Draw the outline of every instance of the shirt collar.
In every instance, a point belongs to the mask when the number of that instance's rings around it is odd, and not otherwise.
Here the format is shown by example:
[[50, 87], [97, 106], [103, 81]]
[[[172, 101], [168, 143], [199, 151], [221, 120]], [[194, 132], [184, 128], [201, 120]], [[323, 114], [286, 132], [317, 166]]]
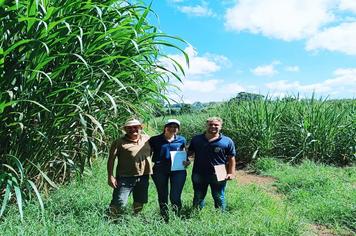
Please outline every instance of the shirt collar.
[[[223, 135], [221, 134], [223, 133], [219, 133], [219, 137], [211, 142], [215, 142], [221, 139]], [[206, 133], [205, 131], [202, 135], [204, 139], [208, 142], [209, 142], [205, 135]]]

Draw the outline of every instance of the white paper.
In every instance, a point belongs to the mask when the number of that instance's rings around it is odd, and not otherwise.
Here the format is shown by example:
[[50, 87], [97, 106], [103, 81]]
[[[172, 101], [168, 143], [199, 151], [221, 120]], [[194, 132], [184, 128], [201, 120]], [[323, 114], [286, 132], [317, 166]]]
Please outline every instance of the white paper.
[[182, 162], [187, 160], [187, 152], [185, 151], [170, 151], [171, 159], [171, 163], [172, 163], [171, 167], [171, 171], [184, 170], [185, 170], [185, 167]]
[[216, 177], [217, 175], [217, 180], [220, 181], [222, 181], [226, 179], [227, 175], [226, 167], [225, 164], [220, 164], [222, 165], [218, 165], [214, 166]]

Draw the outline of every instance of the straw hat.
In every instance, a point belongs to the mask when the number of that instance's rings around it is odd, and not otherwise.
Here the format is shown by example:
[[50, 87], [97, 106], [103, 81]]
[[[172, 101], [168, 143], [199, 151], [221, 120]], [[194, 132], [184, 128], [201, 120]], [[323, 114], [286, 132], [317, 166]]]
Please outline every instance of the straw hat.
[[134, 126], [141, 126], [141, 122], [139, 120], [135, 119], [130, 119], [132, 120], [129, 120], [125, 123], [123, 127]]

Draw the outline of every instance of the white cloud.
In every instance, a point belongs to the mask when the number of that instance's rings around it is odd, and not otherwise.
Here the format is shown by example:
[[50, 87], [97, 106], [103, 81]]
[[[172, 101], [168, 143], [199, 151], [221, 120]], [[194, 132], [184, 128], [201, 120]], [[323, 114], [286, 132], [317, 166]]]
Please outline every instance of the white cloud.
[[317, 84], [302, 84], [298, 81], [290, 82], [292, 81], [282, 80], [281, 80], [269, 83], [266, 84], [266, 88], [276, 92], [273, 93], [278, 93], [283, 92], [281, 93], [286, 93], [294, 91], [301, 92], [307, 92], [312, 93], [310, 92], [322, 93], [326, 92], [331, 91], [329, 87], [325, 86], [325, 84], [321, 83], [320, 84], [316, 83]]
[[218, 71], [222, 68], [221, 67], [214, 59], [210, 59], [206, 57], [201, 57], [197, 56], [195, 57], [191, 57], [190, 62], [190, 66], [188, 70], [188, 75], [207, 75]]
[[[168, 96], [177, 101], [181, 101], [183, 97], [185, 102], [192, 102], [199, 101], [203, 102], [214, 101], [220, 101], [226, 99], [228, 99], [239, 91], [243, 91], [243, 87], [236, 83], [227, 83], [222, 79], [215, 78], [215, 73], [219, 72], [223, 68], [231, 67], [231, 63], [226, 56], [209, 53], [205, 53], [203, 56], [199, 56], [197, 51], [191, 45], [184, 50], [189, 55], [189, 68], [185, 63], [184, 55], [168, 55], [183, 66], [186, 75], [181, 77], [183, 84], [174, 79], [172, 81], [173, 85], [179, 88], [180, 92], [173, 88], [171, 88]], [[160, 63], [171, 70], [174, 69], [168, 58], [161, 58]]]
[[352, 55], [356, 55], [356, 45], [355, 41], [356, 37], [356, 21], [351, 23], [344, 23], [338, 26], [329, 28], [315, 35], [307, 41], [306, 50], [326, 49], [332, 51], [337, 51], [342, 52], [346, 54]]
[[277, 65], [281, 63], [278, 61], [273, 61], [272, 63], [268, 65], [264, 65], [258, 66], [250, 71], [257, 76], [272, 76], [278, 73], [278, 72], [275, 67], [275, 65]]
[[[263, 0], [240, 0], [232, 7], [227, 10], [225, 16], [225, 27], [230, 30], [235, 31], [247, 31], [254, 34], [260, 34], [269, 37], [289, 41], [306, 39], [306, 50], [311, 51], [311, 50], [322, 49], [340, 52], [351, 55], [356, 55], [356, 44], [354, 43], [356, 36], [356, 18], [354, 14], [356, 13], [356, 0]], [[352, 14], [344, 14], [347, 11]]]
[[254, 75], [259, 76], [271, 76], [276, 74], [278, 72], [275, 69], [273, 65], [266, 65], [264, 66], [259, 66], [253, 69], [252, 72]]
[[[191, 45], [184, 50], [189, 57], [189, 67], [186, 65], [184, 56], [179, 54], [173, 55], [168, 55], [172, 58], [181, 64], [185, 72], [187, 77], [192, 76], [209, 75], [216, 72], [220, 70], [222, 66], [226, 67], [231, 65], [229, 59], [222, 55], [218, 55], [209, 53], [202, 55], [204, 56], [199, 56], [197, 51]], [[173, 69], [170, 62], [167, 58], [163, 58], [165, 59], [161, 59], [161, 63], [167, 67]]]
[[178, 10], [186, 14], [194, 16], [214, 16], [214, 14], [212, 10], [208, 8], [208, 6], [204, 4], [204, 5], [186, 6], [182, 6], [178, 7]]
[[291, 72], [299, 72], [300, 70], [301, 69], [297, 66], [286, 66], [285, 69], [286, 71]]
[[293, 82], [285, 80], [281, 80], [265, 84], [265, 87], [270, 90], [277, 94], [287, 94], [291, 92], [310, 93], [314, 92], [318, 95], [328, 96], [329, 95], [336, 97], [355, 96], [356, 86], [356, 68], [340, 68], [335, 70], [333, 74], [334, 78], [326, 80], [319, 83], [307, 84], [303, 84], [297, 80]]
[[245, 87], [238, 83], [227, 83], [229, 84], [225, 84], [221, 90], [221, 93], [225, 94], [226, 95], [228, 96], [226, 97], [232, 97], [230, 96], [235, 95], [239, 92], [245, 91], [246, 90]]
[[289, 41], [291, 40], [302, 39], [307, 37], [317, 32], [320, 27], [334, 20], [335, 17], [331, 11], [331, 7], [335, 4], [335, 0], [263, 0], [240, 0], [234, 7], [227, 10], [225, 17], [225, 25], [228, 29], [240, 31], [246, 30], [256, 34], [261, 34], [266, 36]]
[[336, 86], [345, 88], [350, 91], [356, 91], [356, 68], [340, 68], [334, 71], [334, 79], [326, 80], [325, 83], [326, 84], [332, 87]]
[[356, 1], [354, 0], [341, 0], [339, 6], [340, 10], [348, 10], [353, 12], [356, 13]]
[[192, 91], [204, 93], [209, 93], [215, 90], [217, 90], [218, 86], [219, 80], [215, 79], [211, 80], [187, 80], [189, 79], [183, 81], [182, 90], [187, 91]]
[[235, 82], [229, 82], [222, 79], [215, 78], [206, 80], [201, 77], [198, 79], [186, 79], [179, 86], [181, 89], [180, 96], [175, 97], [177, 101], [182, 101], [181, 98], [184, 98], [184, 102], [192, 103], [196, 101], [204, 102], [215, 101], [226, 101], [233, 97], [238, 93], [244, 91], [263, 94], [272, 97], [281, 97], [299, 94], [300, 97], [310, 97], [314, 92], [318, 98], [320, 96], [334, 98], [356, 97], [356, 68], [338, 68], [333, 73], [331, 79], [326, 80], [319, 83], [305, 83], [298, 81], [293, 81], [281, 80], [268, 83], [258, 86], [245, 84], [245, 85]]
[[245, 90], [244, 86], [243, 86], [238, 83], [228, 83], [221, 79], [216, 79], [206, 80], [201, 79], [197, 80], [185, 80], [181, 88], [181, 95], [184, 99], [184, 102], [192, 103], [198, 101], [203, 102], [228, 100], [233, 97], [238, 93]]

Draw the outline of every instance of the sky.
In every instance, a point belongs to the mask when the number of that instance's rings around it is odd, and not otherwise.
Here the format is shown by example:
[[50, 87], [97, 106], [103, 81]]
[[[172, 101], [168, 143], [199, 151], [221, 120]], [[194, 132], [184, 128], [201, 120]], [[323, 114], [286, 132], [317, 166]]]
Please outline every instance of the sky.
[[[226, 101], [235, 96], [240, 92], [258, 93], [270, 97], [279, 97], [290, 96], [309, 97], [314, 93], [316, 97], [333, 99], [346, 98], [356, 98], [356, 0], [198, 0], [152, 0], [151, 7], [158, 17], [151, 17], [150, 22], [158, 27], [162, 32], [184, 39], [188, 44], [179, 44], [190, 57], [189, 68], [184, 62], [184, 57], [176, 50], [166, 51], [170, 56], [182, 64], [186, 72], [181, 83], [172, 79], [173, 83], [180, 88], [180, 92], [169, 94], [173, 99], [188, 103], [218, 101]], [[162, 57], [162, 63], [168, 63]]]

